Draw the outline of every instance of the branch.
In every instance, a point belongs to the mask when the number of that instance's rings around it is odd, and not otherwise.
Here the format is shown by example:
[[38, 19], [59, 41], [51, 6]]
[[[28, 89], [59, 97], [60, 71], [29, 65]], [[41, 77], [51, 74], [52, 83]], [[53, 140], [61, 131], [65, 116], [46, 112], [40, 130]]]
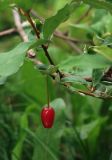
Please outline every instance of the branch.
[[[54, 36], [58, 37], [58, 38], [62, 39], [68, 43], [68, 45], [70, 45], [73, 49], [79, 53], [83, 53], [82, 52], [78, 47], [78, 50], [76, 44], [79, 43], [91, 43], [93, 42], [85, 41], [81, 41], [77, 39], [71, 38], [73, 37], [64, 36], [64, 35], [61, 31], [60, 33], [56, 31], [55, 33], [54, 31]], [[1, 32], [0, 33], [0, 37], [11, 35], [11, 34], [16, 33], [18, 34], [18, 32], [16, 28], [12, 28], [10, 29], [5, 30]], [[26, 27], [30, 25], [29, 24], [25, 26], [22, 25], [22, 27]]]
[[[73, 51], [79, 52], [77, 53], [82, 53], [81, 49], [75, 44], [78, 44], [84, 43], [88, 44], [92, 44], [92, 41], [85, 41], [77, 39], [64, 35], [64, 33], [60, 32], [62, 31], [57, 30], [54, 32], [54, 36], [63, 40], [66, 41], [67, 44], [75, 50]], [[4, 31], [0, 32], [0, 36], [2, 36], [9, 35], [14, 33], [18, 33], [16, 28], [10, 28], [12, 29], [8, 29]], [[43, 18], [37, 14], [34, 10], [31, 10], [31, 14], [35, 17], [39, 19], [43, 24], [45, 20], [43, 19], [45, 18]], [[23, 22], [22, 25], [23, 29], [24, 27], [28, 27], [29, 25], [29, 23], [27, 22]]]
[[[5, 36], [7, 36], [11, 34], [16, 33], [18, 34], [18, 31], [16, 27], [14, 28], [7, 29], [5, 30], [0, 32], [0, 37]], [[22, 23], [21, 22], [21, 26], [22, 28], [29, 27], [31, 25], [26, 21]], [[16, 18], [16, 17], [15, 16], [15, 18]]]
[[23, 28], [21, 24], [21, 20], [17, 10], [15, 9], [13, 9], [13, 14], [15, 25], [19, 34], [20, 34], [20, 36], [24, 42], [28, 42], [28, 38], [26, 34], [23, 29]]
[[56, 30], [54, 33], [54, 37], [55, 36], [59, 38], [64, 40], [68, 40], [74, 43], [88, 43], [89, 44], [93, 42], [89, 41], [85, 41], [73, 38], [69, 36], [64, 35], [61, 31], [57, 30], [59, 31]]
[[43, 23], [44, 23], [45, 19], [38, 14], [38, 13], [33, 10], [30, 11], [30, 12], [32, 16], [38, 19]]
[[83, 91], [81, 90], [76, 91], [81, 95], [85, 95], [97, 98], [104, 99], [112, 99], [112, 96], [108, 96], [106, 97], [102, 96], [98, 96], [90, 92]]
[[69, 40], [65, 41], [68, 43], [66, 44], [69, 44], [72, 49], [76, 52], [78, 53], [76, 54], [82, 54], [83, 52], [77, 45]]
[[[23, 23], [21, 23], [20, 15], [19, 14], [17, 10], [13, 10], [14, 21], [15, 23], [16, 28], [13, 28], [7, 31], [5, 31], [1, 32], [1, 35], [5, 35], [16, 32], [18, 33], [23, 41], [26, 42], [28, 41], [28, 37], [24, 31], [23, 27]], [[108, 98], [106, 99], [111, 99], [112, 97], [112, 96], [105, 97], [103, 96], [98, 97], [98, 96], [93, 93], [89, 91], [87, 92], [88, 91], [76, 90], [78, 91], [74, 91], [72, 92], [77, 93], [81, 95], [86, 95], [98, 98], [104, 99]], [[36, 57], [35, 56], [35, 54], [33, 50], [31, 50], [33, 49], [29, 50], [27, 55], [30, 59], [31, 60], [36, 64], [41, 64], [43, 63], [34, 58], [32, 60], [32, 56]], [[55, 75], [49, 75], [54, 79], [55, 79], [57, 75], [58, 74], [53, 74]], [[91, 82], [92, 80], [92, 78], [85, 78], [85, 80]], [[45, 45], [45, 48], [43, 48], [45, 51], [46, 53], [47, 49]], [[65, 84], [64, 85], [66, 88], [70, 88]], [[103, 77], [103, 80], [107, 78], [109, 77]], [[64, 73], [63, 76], [65, 76]]]
[[17, 32], [16, 28], [13, 28], [5, 30], [1, 32], [0, 33], [0, 37], [9, 35], [13, 33], [17, 33]]
[[80, 40], [77, 40], [71, 37], [66, 36], [61, 32], [56, 30], [54, 33], [54, 37], [55, 35], [56, 37], [61, 39], [65, 41], [66, 41], [67, 44], [76, 52], [80, 54], [82, 53], [82, 50], [75, 44], [80, 42], [78, 41]]
[[[30, 24], [35, 32], [38, 40], [39, 38], [40, 40], [40, 32], [36, 27], [31, 18], [29, 12], [25, 12], [22, 8], [19, 8], [19, 12], [23, 15], [26, 16], [27, 19]], [[49, 54], [46, 46], [45, 45], [41, 45], [45, 53], [45, 54], [49, 61], [51, 65], [55, 65]]]
[[[70, 92], [80, 94], [78, 95], [85, 96], [85, 95], [88, 96], [101, 99], [112, 99], [112, 96], [107, 96], [99, 95], [99, 96], [89, 91], [87, 92], [88, 91], [78, 90], [71, 91], [69, 88], [70, 87], [65, 84], [64, 85], [65, 87], [69, 89]], [[103, 95], [103, 92], [102, 93]]]
[[[16, 28], [12, 30], [15, 30], [17, 33], [18, 31], [18, 33], [23, 41], [26, 42], [28, 42], [28, 37], [26, 33], [24, 32], [22, 23], [21, 22], [20, 16], [17, 10], [18, 9], [13, 9], [13, 13], [14, 21]], [[36, 59], [31, 59], [34, 57], [35, 57], [36, 54], [35, 53], [31, 48], [27, 53], [27, 55], [30, 59], [31, 60], [36, 64], [43, 64], [41, 62]]]
[[[72, 42], [70, 38], [66, 38], [66, 36], [61, 32], [57, 30], [54, 33], [53, 35], [64, 40], [64, 41], [66, 41], [67, 44], [76, 52], [78, 52], [79, 54], [82, 53], [81, 49], [77, 46], [74, 43], [76, 42], [76, 40], [74, 40], [74, 42], [73, 41]], [[44, 18], [40, 17], [38, 14], [36, 14], [36, 12], [34, 10], [31, 10], [31, 13], [35, 17], [38, 18], [43, 24], [45, 21]], [[73, 39], [72, 40], [73, 40]]]
[[93, 7], [89, 7], [85, 13], [74, 23], [78, 24], [79, 23], [86, 18], [89, 14], [92, 8]]
[[[25, 16], [26, 16], [28, 21], [34, 30], [36, 34], [38, 40], [39, 38], [40, 40], [40, 32], [36, 27], [33, 21], [32, 22], [32, 18], [30, 16], [30, 12], [25, 12], [23, 9], [19, 8], [20, 13]], [[41, 45], [41, 47], [42, 47], [47, 58], [50, 63], [50, 64], [55, 66], [55, 65], [49, 54], [48, 50], [48, 46], [44, 45]], [[57, 68], [57, 71], [55, 72], [59, 73], [60, 78], [64, 77], [63, 76], [63, 75]]]
[[[72, 47], [72, 49], [80, 54], [81, 53], [83, 52], [81, 50], [75, 43], [86, 43], [81, 41], [79, 42], [79, 39], [77, 42], [77, 40], [72, 38], [71, 40], [71, 37], [66, 36], [61, 32], [58, 30], [56, 30], [53, 35], [64, 40], [64, 42], [65, 40], [67, 44], [71, 47]], [[31, 10], [31, 14], [35, 17], [38, 18], [43, 24], [45, 22], [44, 18], [40, 16], [33, 10]], [[90, 44], [90, 41], [89, 42]]]
[[[54, 37], [55, 36], [65, 41], [66, 41], [67, 44], [76, 52], [80, 54], [82, 53], [82, 51], [76, 44], [86, 43], [87, 44], [92, 44], [92, 41], [84, 41], [72, 38], [72, 37], [67, 36], [63, 35], [65, 34], [63, 33], [58, 30], [57, 29], [54, 33]], [[0, 36], [3, 36], [8, 34], [6, 33], [10, 34], [15, 33], [17, 32], [15, 28], [11, 28], [13, 29], [9, 29], [5, 31], [1, 32], [0, 31]], [[30, 11], [30, 12], [33, 16], [37, 18], [38, 18], [43, 24], [45, 20], [44, 19], [44, 18], [39, 15], [33, 10]], [[43, 49], [46, 55], [49, 60], [50, 63], [53, 64], [52, 60], [48, 54], [50, 54], [46, 52], [48, 52], [45, 48], [44, 46]], [[34, 25], [31, 21], [32, 21], [29, 15], [27, 13], [27, 17], [33, 28], [34, 28], [35, 32], [37, 32], [37, 31]], [[91, 8], [89, 8], [85, 14], [84, 13], [83, 18], [87, 15], [88, 15]], [[40, 33], [36, 33], [38, 37], [39, 34]], [[17, 18], [19, 18], [18, 16]], [[81, 17], [80, 19], [82, 19]], [[22, 27], [24, 27], [23, 25]], [[19, 27], [18, 29], [20, 29]], [[22, 37], [24, 37], [23, 35]], [[29, 24], [28, 25], [29, 27]], [[21, 33], [22, 35], [22, 32]], [[23, 34], [24, 36], [24, 33]]]

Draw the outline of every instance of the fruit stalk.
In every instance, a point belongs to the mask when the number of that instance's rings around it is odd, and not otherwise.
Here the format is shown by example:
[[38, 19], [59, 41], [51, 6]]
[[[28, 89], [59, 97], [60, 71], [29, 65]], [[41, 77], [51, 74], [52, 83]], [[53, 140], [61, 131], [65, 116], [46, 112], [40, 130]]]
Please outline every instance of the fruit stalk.
[[48, 84], [48, 76], [46, 76], [46, 88], [47, 100], [48, 107], [49, 109], [50, 103], [49, 93]]

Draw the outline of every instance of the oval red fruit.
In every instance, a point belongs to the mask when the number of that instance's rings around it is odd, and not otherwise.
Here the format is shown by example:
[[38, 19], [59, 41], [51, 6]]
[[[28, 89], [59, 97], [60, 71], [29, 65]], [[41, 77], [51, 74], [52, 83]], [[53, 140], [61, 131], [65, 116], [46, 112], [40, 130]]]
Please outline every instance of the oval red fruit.
[[45, 129], [46, 128], [52, 128], [54, 120], [55, 114], [55, 112], [53, 108], [49, 106], [50, 107], [44, 107], [41, 112], [41, 117], [42, 123]]

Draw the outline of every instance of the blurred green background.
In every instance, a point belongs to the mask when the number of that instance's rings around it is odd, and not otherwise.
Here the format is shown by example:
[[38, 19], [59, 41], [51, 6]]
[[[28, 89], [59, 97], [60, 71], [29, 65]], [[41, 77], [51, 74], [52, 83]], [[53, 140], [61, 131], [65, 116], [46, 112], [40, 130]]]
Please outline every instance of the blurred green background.
[[[67, 89], [57, 84], [51, 79], [49, 77], [49, 89], [51, 105], [56, 109], [56, 117], [54, 127], [51, 129], [47, 129], [43, 128], [40, 118], [40, 113], [42, 108], [46, 103], [46, 77], [40, 73], [30, 61], [26, 59], [24, 64], [17, 73], [7, 79], [5, 84], [0, 86], [0, 160], [95, 160], [112, 160], [112, 154], [112, 100], [103, 100], [86, 96], [82, 96], [70, 93]], [[82, 4], [80, 8], [76, 9], [68, 21], [62, 24], [59, 28], [61, 30], [67, 32], [69, 31], [70, 36], [83, 40], [91, 40], [93, 36], [89, 29], [90, 25], [97, 33], [101, 34], [106, 32], [111, 28], [112, 18], [105, 10], [91, 9], [90, 13], [79, 24], [75, 24], [81, 16], [86, 12], [89, 7], [90, 6]], [[25, 1], [18, 0], [16, 3], [25, 9], [31, 8], [41, 16], [45, 18], [52, 16], [69, 1], [67, 0], [23, 0]], [[77, 55], [77, 52], [72, 49], [66, 42], [55, 37], [49, 49], [50, 54], [56, 64], [67, 58], [70, 55]], [[14, 23], [11, 8], [7, 5], [11, 1], [1, 1], [0, 12], [0, 32], [7, 29], [14, 27]], [[21, 38], [16, 34], [0, 37], [0, 52], [9, 51], [21, 41]], [[38, 54], [39, 59], [46, 63], [48, 63], [46, 58], [42, 53], [41, 49]], [[80, 48], [85, 47], [81, 43]], [[107, 29], [105, 24], [109, 24]], [[107, 18], [109, 22], [105, 22]], [[21, 18], [24, 22], [24, 17]], [[15, 3], [15, 1], [11, 2]]]

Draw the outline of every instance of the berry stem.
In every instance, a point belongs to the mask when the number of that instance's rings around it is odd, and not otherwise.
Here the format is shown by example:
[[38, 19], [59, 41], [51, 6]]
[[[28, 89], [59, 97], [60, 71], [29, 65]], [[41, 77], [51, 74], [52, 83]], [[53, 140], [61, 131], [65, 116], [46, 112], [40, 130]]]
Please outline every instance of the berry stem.
[[46, 77], [46, 88], [47, 100], [48, 107], [51, 105], [49, 104], [50, 102], [49, 98], [50, 100], [49, 95], [48, 82], [48, 74]]

